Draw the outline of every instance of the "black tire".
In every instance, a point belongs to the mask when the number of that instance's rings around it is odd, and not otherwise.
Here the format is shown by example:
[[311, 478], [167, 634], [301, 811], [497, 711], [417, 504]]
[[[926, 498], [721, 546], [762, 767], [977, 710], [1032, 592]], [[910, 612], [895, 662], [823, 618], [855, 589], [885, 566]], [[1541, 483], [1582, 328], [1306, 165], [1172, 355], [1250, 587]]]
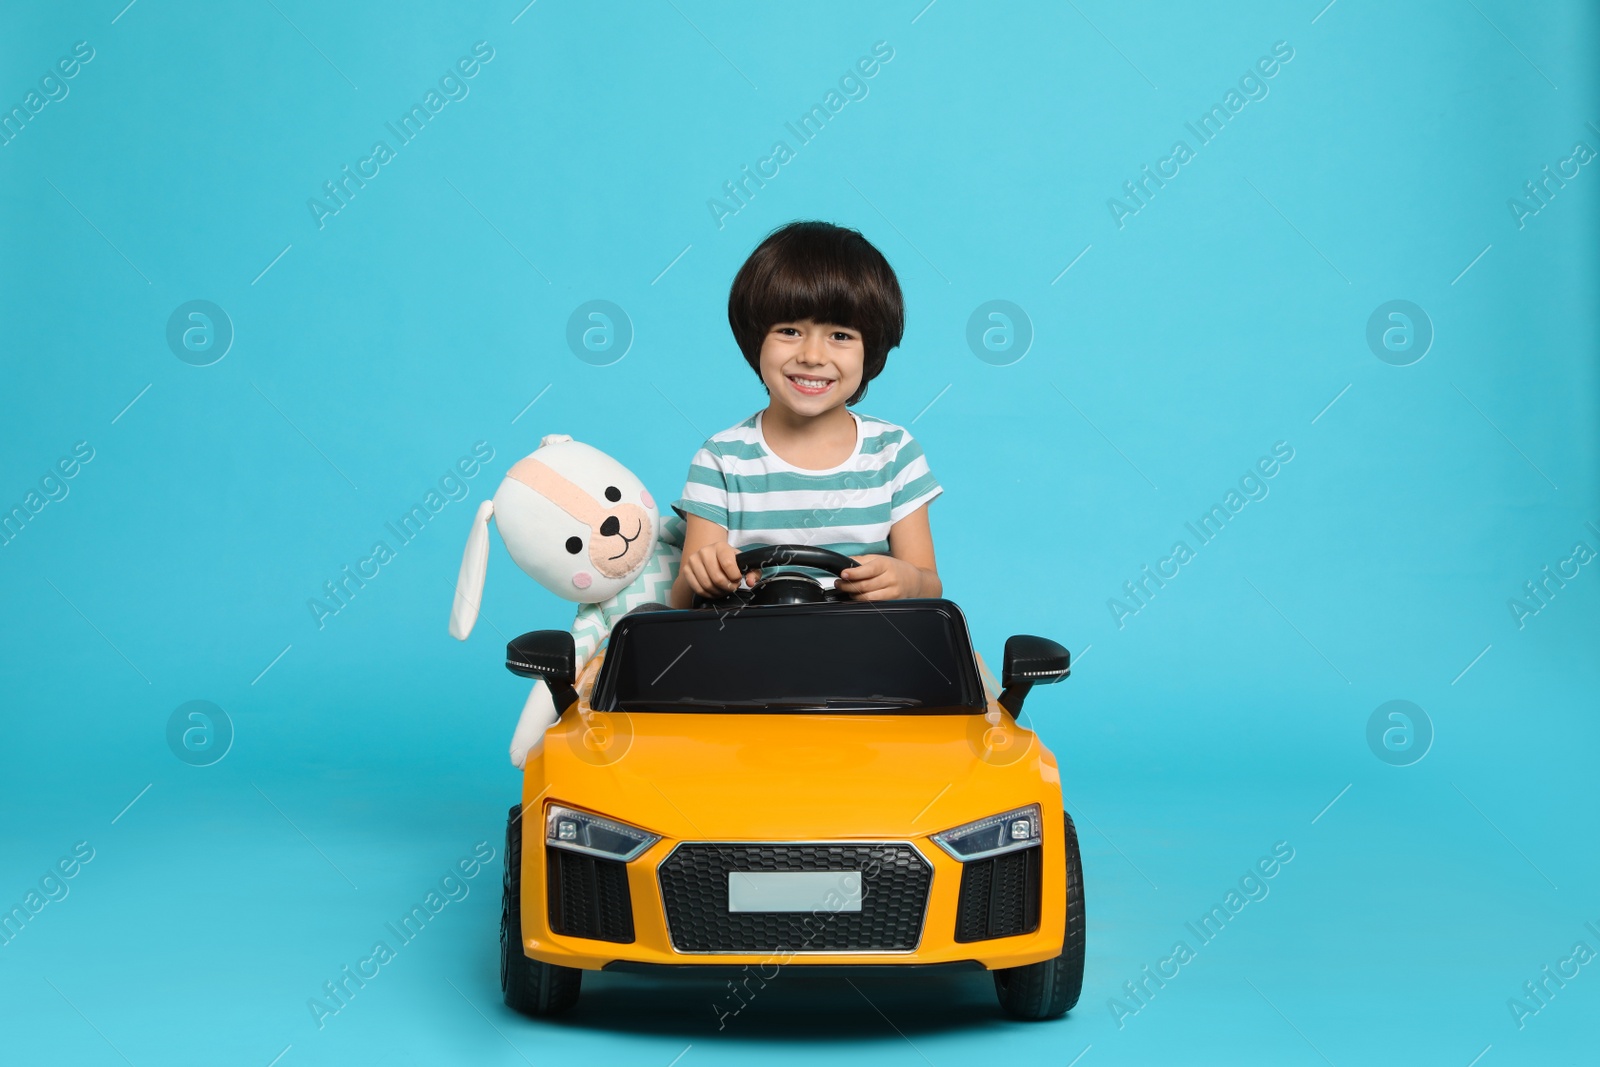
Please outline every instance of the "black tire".
[[507, 824], [502, 908], [500, 976], [505, 1003], [514, 1010], [529, 1016], [549, 1016], [568, 1011], [576, 1004], [580, 990], [582, 970], [543, 963], [528, 957], [523, 948], [520, 911], [521, 907], [520, 875], [522, 855], [522, 819], [520, 803], [510, 809]]
[[1075, 1006], [1081, 994], [1085, 952], [1085, 913], [1080, 851], [1074, 824], [1070, 816], [1063, 811], [1067, 898], [1066, 924], [1062, 954], [1056, 958], [1029, 965], [994, 971], [994, 979], [997, 996], [1004, 1014], [1022, 1020], [1045, 1020], [1059, 1017]]

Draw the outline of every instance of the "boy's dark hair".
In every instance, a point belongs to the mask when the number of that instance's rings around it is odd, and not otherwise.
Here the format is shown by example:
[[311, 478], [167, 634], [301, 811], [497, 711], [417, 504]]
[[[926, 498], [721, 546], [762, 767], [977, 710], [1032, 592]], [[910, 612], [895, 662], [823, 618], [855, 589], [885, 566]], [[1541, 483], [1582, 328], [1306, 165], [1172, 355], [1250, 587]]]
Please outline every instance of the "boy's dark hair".
[[897, 278], [885, 257], [857, 231], [820, 221], [795, 221], [772, 231], [739, 269], [730, 291], [727, 316], [737, 342], [749, 365], [760, 375], [759, 358], [764, 337], [775, 323], [809, 319], [860, 330], [865, 348], [862, 383], [846, 404], [854, 404], [866, 394], [868, 383], [882, 371], [889, 352], [900, 343], [904, 329], [904, 305]]

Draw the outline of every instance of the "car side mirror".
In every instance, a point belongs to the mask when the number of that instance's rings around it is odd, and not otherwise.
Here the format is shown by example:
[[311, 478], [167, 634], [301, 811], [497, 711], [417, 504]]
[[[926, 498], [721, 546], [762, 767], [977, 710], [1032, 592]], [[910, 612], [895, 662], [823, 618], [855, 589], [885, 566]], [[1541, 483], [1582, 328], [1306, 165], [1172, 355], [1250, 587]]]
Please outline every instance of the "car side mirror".
[[558, 713], [566, 710], [578, 698], [574, 687], [576, 654], [573, 638], [569, 632], [562, 630], [540, 630], [521, 634], [506, 645], [506, 668], [518, 676], [544, 681], [547, 685]]
[[1015, 717], [1020, 711], [1024, 700], [1033, 685], [1056, 683], [1070, 675], [1070, 652], [1064, 647], [1051, 639], [1030, 635], [1016, 635], [1007, 639], [1004, 652], [1002, 679], [1003, 690], [997, 702]]

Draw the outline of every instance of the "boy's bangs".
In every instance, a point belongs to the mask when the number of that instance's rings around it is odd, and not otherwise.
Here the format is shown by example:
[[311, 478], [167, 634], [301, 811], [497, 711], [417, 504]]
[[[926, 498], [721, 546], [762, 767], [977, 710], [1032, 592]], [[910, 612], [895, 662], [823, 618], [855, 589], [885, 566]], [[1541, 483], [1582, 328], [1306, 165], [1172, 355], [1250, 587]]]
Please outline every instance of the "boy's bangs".
[[785, 263], [775, 271], [770, 284], [757, 300], [757, 318], [770, 324], [811, 320], [820, 324], [840, 325], [860, 332], [871, 315], [865, 306], [859, 284], [851, 284], [852, 279], [842, 264], [824, 262], [808, 264]]

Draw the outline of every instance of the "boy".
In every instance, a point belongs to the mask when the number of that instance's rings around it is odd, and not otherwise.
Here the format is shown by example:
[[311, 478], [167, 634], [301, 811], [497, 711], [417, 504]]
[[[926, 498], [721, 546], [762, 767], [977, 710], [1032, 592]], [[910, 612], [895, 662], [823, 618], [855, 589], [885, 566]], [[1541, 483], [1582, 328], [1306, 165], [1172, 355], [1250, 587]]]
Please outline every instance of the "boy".
[[805, 544], [833, 549], [859, 561], [836, 581], [835, 588], [856, 600], [941, 596], [927, 506], [941, 492], [916, 441], [900, 426], [850, 411], [903, 337], [903, 299], [895, 274], [882, 254], [856, 231], [821, 222], [803, 221], [782, 226], [767, 237], [739, 270], [729, 294], [729, 322], [742, 353], [766, 386], [770, 401], [764, 410], [709, 439], [694, 457], [683, 494], [673, 507], [686, 521], [681, 570], [670, 595], [673, 607], [689, 607], [693, 594], [714, 598], [735, 591], [742, 578], [734, 561], [740, 549], [772, 544]]

